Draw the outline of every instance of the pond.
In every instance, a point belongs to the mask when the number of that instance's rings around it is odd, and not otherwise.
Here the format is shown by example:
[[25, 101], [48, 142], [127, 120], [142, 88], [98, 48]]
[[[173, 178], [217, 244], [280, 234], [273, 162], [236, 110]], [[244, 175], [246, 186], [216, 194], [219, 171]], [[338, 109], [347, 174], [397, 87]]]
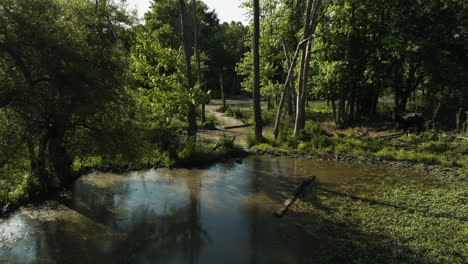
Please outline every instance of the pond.
[[314, 262], [314, 255], [310, 249], [321, 242], [314, 234], [309, 234], [297, 224], [298, 215], [288, 214], [281, 219], [271, 216], [281, 205], [284, 200], [304, 179], [313, 175], [317, 177], [316, 185], [331, 190], [350, 181], [377, 181], [393, 172], [382, 167], [335, 162], [254, 156], [245, 159], [242, 164], [232, 162], [220, 163], [205, 169], [157, 169], [119, 174], [93, 173], [82, 177], [74, 184], [70, 198], [64, 203], [49, 201], [40, 206], [22, 208], [8, 218], [0, 221], [0, 262], [15, 263], [307, 263]]

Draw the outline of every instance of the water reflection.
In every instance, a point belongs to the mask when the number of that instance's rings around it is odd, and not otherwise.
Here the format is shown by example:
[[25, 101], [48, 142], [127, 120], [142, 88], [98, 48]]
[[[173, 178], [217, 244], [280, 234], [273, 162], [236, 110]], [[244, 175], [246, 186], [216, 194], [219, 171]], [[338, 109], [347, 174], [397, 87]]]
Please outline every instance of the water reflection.
[[258, 157], [251, 157], [242, 164], [228, 163], [216, 165], [204, 170], [150, 170], [119, 175], [111, 174], [93, 174], [83, 177], [74, 185], [72, 199], [64, 205], [53, 202], [40, 207], [24, 208], [0, 224], [0, 262], [15, 263], [308, 263], [315, 259], [309, 248], [319, 244], [319, 239], [304, 232], [294, 221], [295, 217], [287, 217], [280, 220], [271, 216], [283, 200], [304, 178], [315, 175], [323, 188], [331, 189], [335, 186], [353, 181], [357, 177], [375, 182], [377, 173], [383, 178], [391, 172], [377, 168], [339, 163]]

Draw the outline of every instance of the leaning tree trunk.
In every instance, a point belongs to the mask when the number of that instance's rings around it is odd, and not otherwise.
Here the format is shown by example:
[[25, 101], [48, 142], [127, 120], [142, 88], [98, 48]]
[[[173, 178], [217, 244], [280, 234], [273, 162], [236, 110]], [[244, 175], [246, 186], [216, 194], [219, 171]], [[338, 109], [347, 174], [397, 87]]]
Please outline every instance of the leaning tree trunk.
[[252, 50], [253, 58], [253, 67], [254, 71], [253, 78], [253, 105], [254, 111], [255, 133], [255, 138], [258, 140], [263, 140], [263, 136], [262, 133], [263, 127], [261, 113], [260, 88], [260, 64], [259, 49], [260, 27], [260, 14], [259, 0], [253, 0], [254, 8], [254, 23], [253, 46], [253, 52]]
[[299, 85], [299, 91], [297, 101], [297, 105], [295, 125], [295, 129], [294, 134], [297, 135], [304, 129], [305, 125], [305, 106], [307, 98], [307, 84], [310, 66], [311, 53], [312, 43], [312, 38], [315, 31], [317, 25], [319, 12], [323, 0], [308, 0], [306, 17], [305, 22], [304, 37], [302, 38], [308, 40], [306, 44], [303, 48], [302, 58], [300, 70]]
[[[179, 0], [180, 11], [181, 27], [182, 44], [184, 52], [186, 69], [186, 76], [188, 81], [187, 86], [189, 93], [191, 93], [194, 86], [194, 82], [192, 74], [191, 59], [191, 54], [189, 45], [188, 40], [186, 20], [186, 8], [184, 0]], [[196, 140], [197, 127], [196, 120], [196, 109], [195, 105], [191, 102], [189, 102], [188, 121], [187, 135], [190, 140]]]
[[299, 82], [299, 91], [297, 101], [296, 116], [294, 134], [297, 136], [304, 129], [305, 125], [305, 107], [306, 99], [307, 85], [307, 81], [306, 76], [308, 75], [309, 63], [311, 55], [310, 56], [311, 51], [310, 50], [311, 46], [310, 39], [306, 44], [306, 48], [303, 48], [303, 52]]
[[292, 81], [295, 67], [299, 53], [305, 41], [301, 41], [298, 45], [296, 49], [295, 53], [292, 59], [290, 61], [284, 44], [283, 47], [285, 51], [285, 56], [289, 66], [288, 72], [281, 96], [279, 104], [277, 111], [275, 122], [273, 133], [275, 138], [278, 138], [279, 132], [279, 128], [281, 124], [282, 112], [283, 107], [288, 87], [290, 87], [290, 91], [292, 96], [293, 96], [294, 85]]

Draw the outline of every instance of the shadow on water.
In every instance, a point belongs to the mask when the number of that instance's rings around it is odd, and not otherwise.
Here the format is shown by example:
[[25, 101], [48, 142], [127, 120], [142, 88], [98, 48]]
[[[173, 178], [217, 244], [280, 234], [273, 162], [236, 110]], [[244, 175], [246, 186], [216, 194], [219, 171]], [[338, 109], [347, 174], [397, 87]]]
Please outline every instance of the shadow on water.
[[[335, 223], [311, 213], [298, 215], [291, 212], [281, 220], [271, 215], [301, 181], [312, 175], [317, 176], [319, 188], [309, 189], [307, 198], [316, 209], [330, 212], [335, 209], [323, 205], [318, 197], [328, 191], [328, 194], [341, 195], [332, 189], [363, 174], [381, 173], [368, 168], [337, 163], [260, 157], [250, 157], [242, 164], [222, 163], [203, 170], [150, 170], [119, 175], [111, 174], [91, 174], [83, 177], [74, 185], [72, 198], [65, 206], [57, 203], [37, 208], [25, 208], [0, 224], [0, 262], [17, 263], [111, 263], [368, 263], [381, 263], [420, 262], [393, 255], [395, 249], [390, 238], [365, 234], [349, 223]], [[397, 249], [402, 252], [408, 249]]]

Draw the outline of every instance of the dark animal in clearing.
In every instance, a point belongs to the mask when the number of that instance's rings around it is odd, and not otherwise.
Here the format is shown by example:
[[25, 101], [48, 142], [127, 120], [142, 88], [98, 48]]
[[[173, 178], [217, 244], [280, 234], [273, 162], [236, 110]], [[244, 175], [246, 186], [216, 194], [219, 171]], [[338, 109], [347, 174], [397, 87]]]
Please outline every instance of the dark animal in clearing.
[[411, 126], [415, 126], [416, 132], [418, 135], [421, 131], [423, 127], [424, 121], [423, 115], [420, 113], [415, 113], [401, 114], [397, 113], [395, 114], [394, 114], [393, 118], [396, 123], [396, 131], [402, 130], [406, 133]]

